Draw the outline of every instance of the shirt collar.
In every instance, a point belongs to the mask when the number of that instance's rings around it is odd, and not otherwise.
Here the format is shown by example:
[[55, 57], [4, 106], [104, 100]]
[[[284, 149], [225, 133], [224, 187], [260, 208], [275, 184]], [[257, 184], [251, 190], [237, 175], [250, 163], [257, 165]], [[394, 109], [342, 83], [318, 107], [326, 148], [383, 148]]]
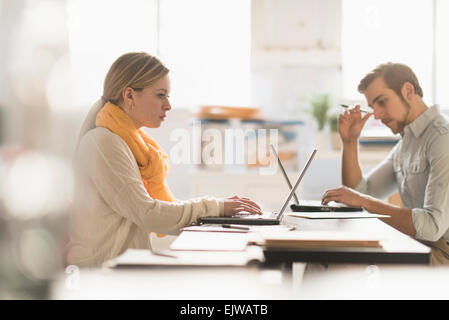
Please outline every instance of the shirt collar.
[[404, 128], [403, 133], [402, 131], [401, 136], [403, 136], [409, 131], [411, 131], [415, 137], [419, 137], [436, 116], [437, 117], [439, 113], [439, 109], [437, 105], [436, 105], [429, 107], [426, 111], [419, 116], [412, 122]]

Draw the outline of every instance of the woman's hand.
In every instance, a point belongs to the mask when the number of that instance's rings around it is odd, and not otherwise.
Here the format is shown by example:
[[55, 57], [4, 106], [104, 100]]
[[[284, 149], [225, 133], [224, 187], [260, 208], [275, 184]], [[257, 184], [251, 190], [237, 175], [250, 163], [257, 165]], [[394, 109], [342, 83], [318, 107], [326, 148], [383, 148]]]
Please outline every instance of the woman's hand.
[[250, 212], [248, 213], [261, 215], [262, 213], [261, 208], [254, 202], [247, 198], [241, 198], [237, 196], [232, 196], [234, 197], [226, 198], [224, 201], [224, 216], [232, 216], [243, 211]]
[[363, 127], [368, 119], [373, 113], [368, 113], [362, 118], [359, 104], [354, 108], [346, 111], [339, 116], [338, 123], [338, 127], [339, 133], [343, 143], [347, 143], [356, 142], [360, 136], [361, 131]]
[[358, 207], [364, 207], [363, 202], [367, 199], [365, 195], [345, 186], [335, 189], [327, 190], [324, 194], [322, 198], [322, 202], [325, 206], [331, 201], [342, 203], [349, 206]]

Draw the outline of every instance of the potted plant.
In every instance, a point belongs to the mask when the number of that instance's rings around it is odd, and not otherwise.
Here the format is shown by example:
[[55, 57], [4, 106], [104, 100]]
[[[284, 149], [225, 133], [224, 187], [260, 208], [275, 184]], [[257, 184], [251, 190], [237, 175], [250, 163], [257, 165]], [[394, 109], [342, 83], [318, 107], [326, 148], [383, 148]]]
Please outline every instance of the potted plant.
[[329, 95], [327, 94], [320, 95], [314, 96], [311, 100], [312, 111], [312, 115], [317, 122], [318, 127], [318, 131], [316, 134], [316, 144], [319, 149], [325, 150], [327, 145], [327, 140], [325, 137], [323, 130], [327, 121], [327, 114], [329, 110], [330, 106]]
[[327, 114], [330, 107], [329, 95], [327, 94], [324, 94], [313, 97], [311, 101], [312, 109], [312, 114], [316, 121], [317, 121], [318, 127], [318, 131], [323, 131], [323, 129], [327, 121]]
[[338, 131], [338, 119], [339, 115], [337, 114], [332, 114], [329, 118], [329, 125], [331, 133], [331, 144], [334, 150], [340, 150], [341, 148], [341, 142], [340, 137]]

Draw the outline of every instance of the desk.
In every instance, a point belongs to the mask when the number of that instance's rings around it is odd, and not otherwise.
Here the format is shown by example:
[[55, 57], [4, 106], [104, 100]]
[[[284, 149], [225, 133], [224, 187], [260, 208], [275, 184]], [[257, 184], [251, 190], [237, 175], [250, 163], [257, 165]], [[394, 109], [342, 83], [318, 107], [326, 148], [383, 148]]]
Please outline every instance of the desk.
[[260, 268], [256, 266], [240, 267], [177, 267], [158, 266], [146, 268], [115, 268], [81, 269], [74, 273], [62, 275], [53, 285], [51, 299], [133, 299], [181, 300], [185, 299], [194, 300], [230, 300], [249, 299], [253, 300], [288, 299], [294, 299], [292, 292], [291, 279], [288, 273], [283, 273], [281, 269]]
[[[259, 303], [271, 303], [265, 300], [341, 299], [448, 299], [449, 275], [449, 267], [431, 267], [419, 265], [390, 265], [368, 266], [356, 265], [338, 270], [329, 269], [309, 277], [295, 286], [288, 272], [280, 270], [254, 267], [240, 268], [173, 268], [108, 269], [80, 270], [77, 281], [72, 281], [73, 274], [63, 274], [52, 284], [50, 299], [64, 300], [69, 299], [109, 299], [206, 300], [212, 304], [216, 300], [228, 301], [222, 303], [232, 303], [236, 300], [244, 299], [253, 300]], [[164, 309], [166, 318], [179, 318], [179, 309], [173, 311], [162, 304], [161, 307], [147, 303], [144, 307], [151, 311]], [[199, 300], [191, 304], [203, 305]], [[298, 303], [294, 302], [293, 307], [297, 309]]]
[[[263, 248], [264, 257], [263, 261], [266, 265], [289, 264], [294, 262], [330, 263], [390, 264], [428, 264], [430, 259], [430, 248], [391, 227], [377, 218], [341, 219], [309, 219], [287, 216], [287, 214], [281, 224], [294, 225], [298, 231], [326, 231], [348, 233], [364, 234], [381, 240], [381, 247], [332, 247], [300, 248]], [[179, 238], [177, 243], [188, 242], [190, 250], [205, 250], [200, 247], [204, 243], [213, 242], [215, 234], [207, 235], [203, 232], [194, 232], [188, 231], [189, 234]], [[220, 233], [220, 243], [227, 245], [227, 239], [232, 240], [232, 234]], [[284, 231], [288, 233], [297, 231]], [[264, 229], [269, 227], [259, 226]], [[193, 248], [192, 243], [197, 247]]]
[[394, 264], [428, 264], [430, 259], [430, 249], [426, 246], [391, 227], [378, 219], [341, 219], [313, 220], [286, 216], [284, 222], [290, 225], [295, 225], [298, 230], [331, 231], [346, 231], [361, 232], [383, 237], [382, 248], [314, 248], [292, 249], [264, 249], [265, 262], [268, 264], [302, 262], [333, 263], [352, 263], [383, 264], [387, 263]]
[[[62, 275], [52, 286], [52, 299], [150, 299], [231, 300], [247, 299], [254, 300], [346, 298], [354, 299], [390, 298], [394, 299], [427, 297], [430, 291], [432, 297], [445, 298], [449, 275], [449, 268], [438, 269], [420, 265], [428, 261], [430, 251], [427, 247], [394, 229], [377, 219], [310, 220], [299, 218], [287, 217], [285, 223], [294, 224], [302, 230], [363, 230], [370, 233], [379, 233], [385, 236], [384, 248], [375, 253], [360, 249], [354, 249], [350, 252], [327, 249], [316, 250], [314, 254], [309, 250], [299, 250], [287, 256], [285, 253], [266, 257], [268, 262], [283, 262], [276, 266], [262, 265], [252, 265], [244, 267], [178, 267], [156, 266], [148, 268], [126, 268], [122, 269], [104, 268], [89, 270], [81, 269], [74, 273]], [[388, 263], [390, 265], [368, 266], [354, 265], [353, 269], [337, 271], [330, 270], [305, 280], [295, 281], [296, 276], [294, 267], [304, 263], [294, 263], [292, 270], [285, 267], [287, 262], [293, 261], [320, 262], [345, 262], [372, 264]], [[202, 237], [203, 232], [193, 232]], [[403, 263], [416, 264], [407, 266]]]

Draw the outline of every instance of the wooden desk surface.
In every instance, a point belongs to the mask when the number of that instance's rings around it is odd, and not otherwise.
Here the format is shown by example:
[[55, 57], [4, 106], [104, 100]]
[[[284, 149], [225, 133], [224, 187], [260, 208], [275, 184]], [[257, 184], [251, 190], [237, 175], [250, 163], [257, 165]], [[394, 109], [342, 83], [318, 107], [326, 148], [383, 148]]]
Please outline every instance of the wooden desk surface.
[[264, 249], [264, 253], [265, 259], [267, 264], [276, 263], [309, 262], [330, 263], [355, 263], [378, 264], [390, 263], [397, 264], [428, 264], [430, 257], [430, 249], [426, 246], [377, 219], [339, 219], [317, 220], [298, 218], [286, 216], [284, 222], [290, 225], [295, 225], [298, 230], [331, 231], [346, 231], [361, 232], [371, 235], [379, 236], [386, 240], [381, 241], [382, 248], [312, 248], [290, 249], [280, 249], [268, 248]]

